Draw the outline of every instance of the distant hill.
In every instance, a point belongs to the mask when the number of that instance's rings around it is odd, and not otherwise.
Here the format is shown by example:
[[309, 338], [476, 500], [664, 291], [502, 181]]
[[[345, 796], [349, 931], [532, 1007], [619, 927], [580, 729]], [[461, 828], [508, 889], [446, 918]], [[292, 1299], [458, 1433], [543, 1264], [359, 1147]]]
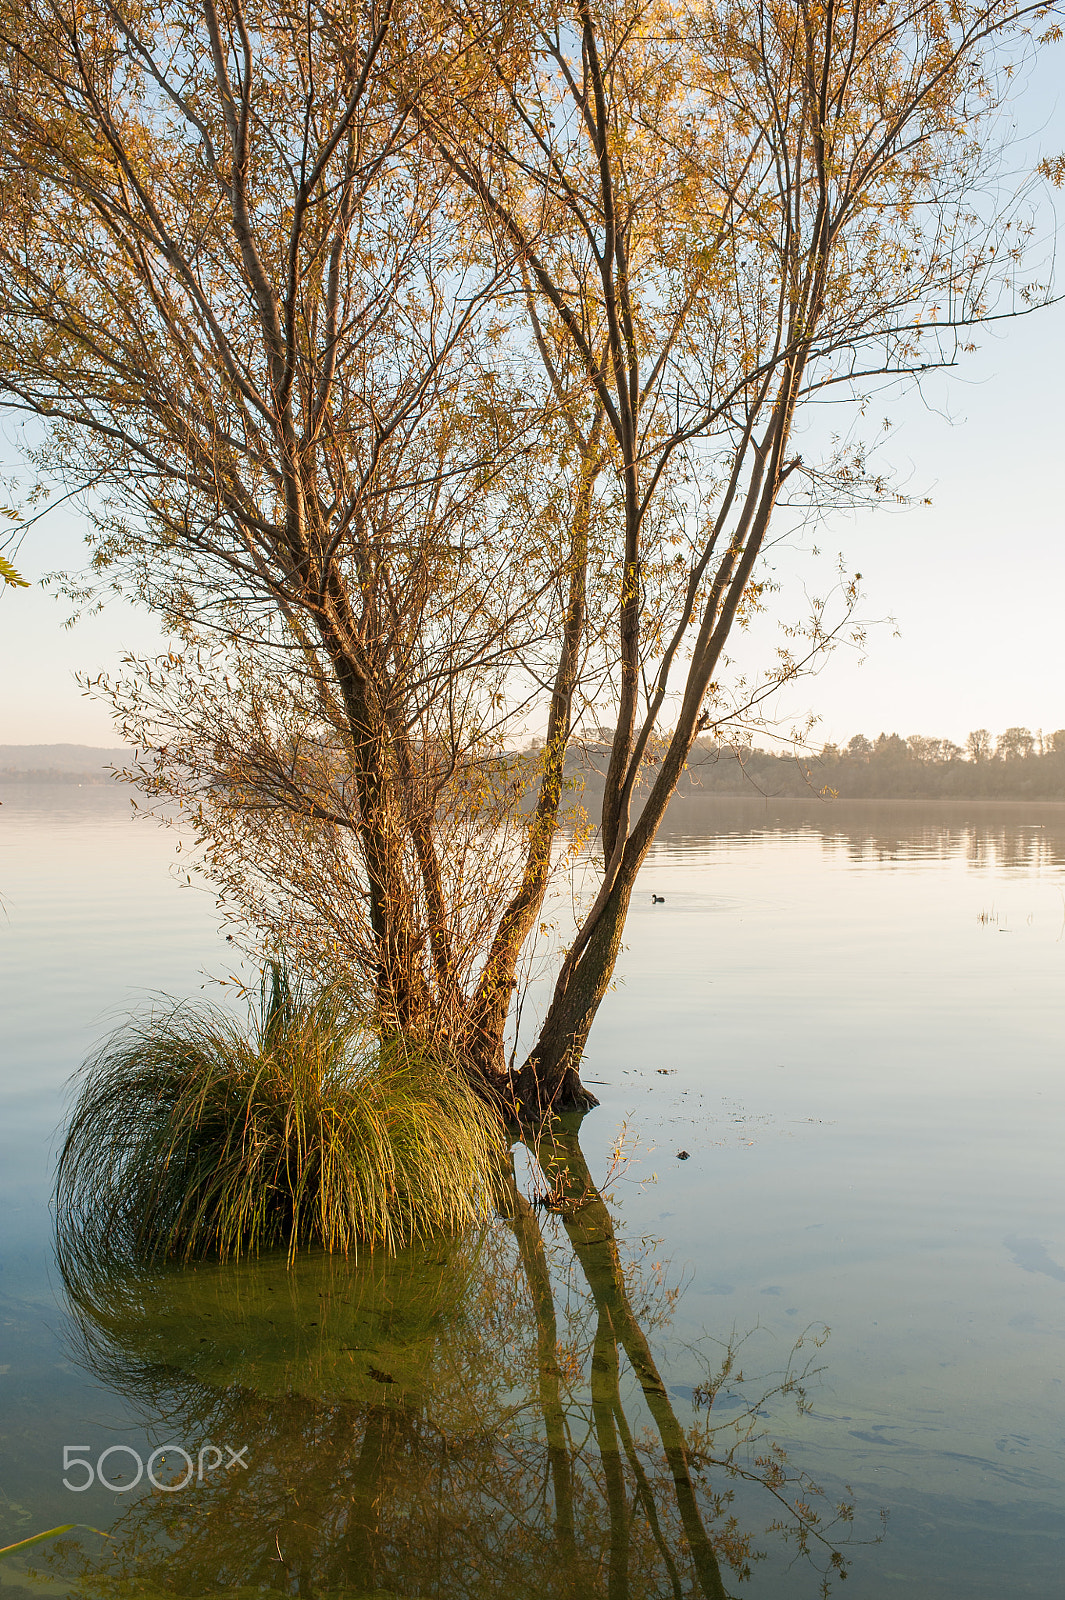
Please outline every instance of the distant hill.
[[106, 770], [109, 766], [126, 764], [131, 753], [124, 747], [107, 748], [71, 744], [16, 745], [0, 745], [0, 780], [27, 782], [56, 783], [72, 782], [105, 783], [111, 781]]

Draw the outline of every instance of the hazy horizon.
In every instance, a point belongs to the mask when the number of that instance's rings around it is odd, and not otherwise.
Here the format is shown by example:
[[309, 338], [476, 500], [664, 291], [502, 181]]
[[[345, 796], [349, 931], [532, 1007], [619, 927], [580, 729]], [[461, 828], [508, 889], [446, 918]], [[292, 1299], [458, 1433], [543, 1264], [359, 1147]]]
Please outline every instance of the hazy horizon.
[[[89, 771], [127, 757], [138, 747], [124, 744], [99, 745], [68, 741], [0, 743], [0, 773], [23, 770]], [[911, 729], [906, 735], [897, 727], [856, 729], [840, 741], [812, 737], [805, 747], [807, 755], [817, 756], [826, 745], [833, 745], [845, 754], [848, 739], [865, 736], [874, 742], [880, 737], [909, 739], [919, 737], [948, 740], [949, 736], [932, 729]], [[791, 752], [786, 742], [761, 740], [754, 738], [752, 749], [770, 755], [787, 755]], [[1022, 728], [1038, 738], [1062, 731], [1058, 728], [1035, 728], [1025, 723], [1014, 723], [1010, 728]], [[578, 742], [595, 743], [595, 734], [590, 732], [580, 736]], [[987, 730], [996, 739], [1008, 730], [994, 728]], [[963, 757], [967, 755], [963, 737], [958, 743]], [[726, 747], [730, 741], [725, 737], [719, 742]]]

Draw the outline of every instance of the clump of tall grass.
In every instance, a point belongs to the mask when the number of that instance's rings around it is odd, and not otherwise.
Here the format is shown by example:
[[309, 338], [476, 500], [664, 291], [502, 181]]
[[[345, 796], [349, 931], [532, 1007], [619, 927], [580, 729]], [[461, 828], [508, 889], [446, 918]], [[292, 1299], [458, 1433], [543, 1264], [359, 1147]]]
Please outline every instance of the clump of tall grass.
[[180, 1005], [127, 1023], [86, 1062], [57, 1170], [56, 1207], [59, 1226], [130, 1262], [163, 1258], [234, 1257], [279, 1247], [356, 1253], [369, 1247], [394, 1251], [419, 1239], [464, 1228], [488, 1212], [492, 1174], [507, 1145], [501, 1122], [455, 1070], [399, 1039], [383, 1042], [372, 1033], [342, 987], [293, 987], [277, 964], [263, 985], [262, 1002], [246, 1029], [215, 1007]]

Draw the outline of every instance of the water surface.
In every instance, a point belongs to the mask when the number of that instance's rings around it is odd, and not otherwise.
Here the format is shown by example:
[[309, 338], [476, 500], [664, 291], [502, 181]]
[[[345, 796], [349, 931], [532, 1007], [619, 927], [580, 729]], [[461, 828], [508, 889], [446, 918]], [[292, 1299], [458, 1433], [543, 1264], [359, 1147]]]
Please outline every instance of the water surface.
[[[847, 1593], [860, 1599], [1058, 1594], [1065, 1541], [1065, 1217], [1062, 1205], [1065, 806], [685, 800], [674, 805], [635, 899], [618, 977], [593, 1034], [586, 1071], [603, 1103], [579, 1130], [591, 1180], [608, 1186], [612, 1220], [583, 1242], [560, 1215], [537, 1205], [476, 1242], [392, 1268], [309, 1263], [297, 1282], [278, 1262], [199, 1272], [105, 1293], [64, 1284], [54, 1264], [47, 1204], [66, 1078], [122, 1011], [158, 992], [210, 995], [233, 962], [209, 895], [181, 884], [172, 835], [131, 819], [128, 798], [108, 790], [9, 786], [0, 796], [3, 1028], [0, 1080], [0, 1542], [70, 1519], [116, 1531], [110, 1548], [90, 1539], [0, 1567], [0, 1585], [34, 1592], [418, 1594], [663, 1595], [708, 1593], [669, 1439], [747, 1415], [787, 1453], [785, 1499], [823, 1487], [825, 1509], [854, 1500]], [[728, 1592], [787, 1598], [817, 1593], [817, 1571], [765, 1528], [775, 1517], [763, 1486], [710, 1465], [690, 1489]], [[63, 1488], [62, 1446], [137, 1451], [239, 1445], [252, 1463], [180, 1490]], [[793, 1371], [815, 1356], [805, 1415], [777, 1387], [802, 1336]], [[729, 1345], [746, 1337], [743, 1353], [708, 1413], [698, 1402]], [[639, 1363], [644, 1336], [669, 1407]], [[612, 1153], [623, 1126], [629, 1158], [619, 1167]]]

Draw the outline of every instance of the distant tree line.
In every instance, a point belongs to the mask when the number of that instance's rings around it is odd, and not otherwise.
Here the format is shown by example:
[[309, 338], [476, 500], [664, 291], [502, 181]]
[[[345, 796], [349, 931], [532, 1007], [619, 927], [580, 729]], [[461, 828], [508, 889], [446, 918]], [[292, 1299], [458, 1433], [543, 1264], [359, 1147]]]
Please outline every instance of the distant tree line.
[[857, 733], [843, 746], [828, 742], [818, 755], [775, 754], [739, 744], [699, 742], [693, 750], [688, 773], [690, 789], [729, 795], [761, 791], [773, 795], [834, 794], [841, 798], [938, 798], [1065, 799], [1065, 728], [1047, 735], [1014, 725], [995, 738], [987, 728], [971, 731], [962, 747], [945, 738], [881, 733], [875, 740]]
[[[1065, 728], [1049, 734], [1014, 725], [995, 738], [987, 728], [971, 731], [963, 747], [946, 738], [882, 733], [874, 740], [857, 733], [844, 745], [826, 743], [818, 754], [774, 753], [737, 741], [696, 740], [679, 793], [703, 792], [731, 796], [762, 793], [788, 797], [833, 794], [839, 798], [963, 798], [1065, 800]], [[0, 749], [0, 782], [101, 785], [113, 782], [109, 767], [121, 765], [122, 750], [83, 751], [80, 746], [75, 755], [49, 753], [49, 764], [24, 765], [27, 749], [15, 760]], [[572, 788], [583, 782], [585, 804], [597, 795], [602, 784], [601, 771], [609, 757], [609, 729], [601, 729], [598, 737], [571, 753], [566, 770]], [[540, 752], [542, 740], [530, 739], [523, 760]], [[642, 787], [653, 777], [655, 763], [649, 760]], [[78, 763], [98, 757], [96, 767]]]

